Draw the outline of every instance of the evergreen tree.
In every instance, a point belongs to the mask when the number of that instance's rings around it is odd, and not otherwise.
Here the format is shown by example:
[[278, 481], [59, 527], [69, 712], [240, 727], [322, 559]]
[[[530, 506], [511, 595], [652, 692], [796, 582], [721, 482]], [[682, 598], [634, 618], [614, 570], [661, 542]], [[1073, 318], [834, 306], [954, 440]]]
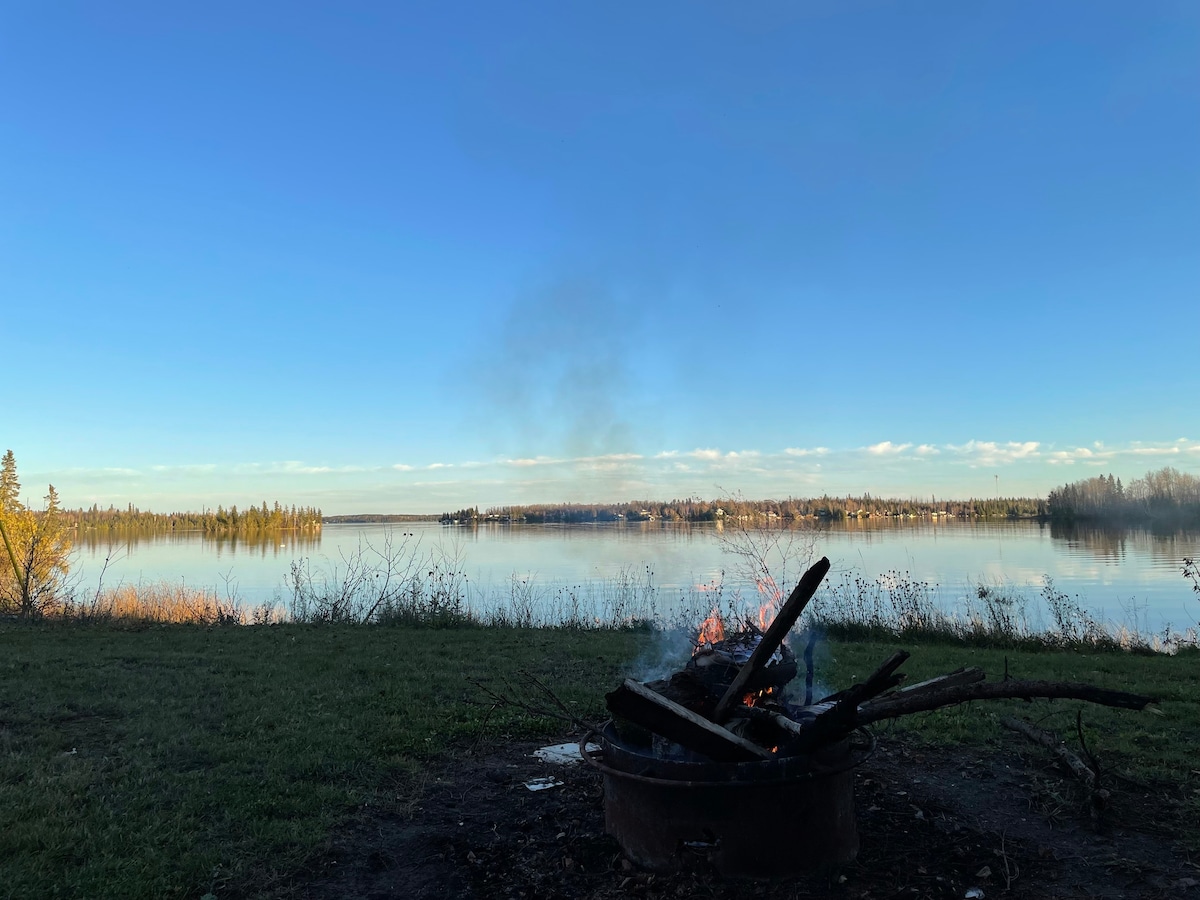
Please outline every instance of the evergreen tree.
[[10, 448], [3, 456], [0, 466], [0, 512], [11, 512], [19, 510], [21, 506], [19, 499], [20, 484], [17, 474], [15, 456]]

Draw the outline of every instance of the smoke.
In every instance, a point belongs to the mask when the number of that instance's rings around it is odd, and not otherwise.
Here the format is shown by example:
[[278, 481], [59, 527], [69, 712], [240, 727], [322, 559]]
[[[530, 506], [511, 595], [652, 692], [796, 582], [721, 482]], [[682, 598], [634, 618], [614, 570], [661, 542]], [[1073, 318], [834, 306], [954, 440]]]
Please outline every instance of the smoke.
[[486, 431], [496, 453], [516, 458], [559, 459], [575, 470], [559, 474], [558, 488], [618, 489], [622, 479], [620, 466], [605, 468], [604, 460], [634, 451], [638, 385], [634, 376], [634, 361], [641, 345], [639, 338], [642, 317], [632, 303], [598, 282], [582, 280], [562, 280], [518, 298], [499, 324], [490, 345], [480, 350], [472, 367], [475, 392], [483, 407], [479, 418], [487, 422]]
[[665, 679], [682, 670], [691, 658], [695, 645], [695, 630], [680, 626], [654, 630], [644, 648], [630, 667], [628, 676], [642, 682], [649, 682], [661, 679]]

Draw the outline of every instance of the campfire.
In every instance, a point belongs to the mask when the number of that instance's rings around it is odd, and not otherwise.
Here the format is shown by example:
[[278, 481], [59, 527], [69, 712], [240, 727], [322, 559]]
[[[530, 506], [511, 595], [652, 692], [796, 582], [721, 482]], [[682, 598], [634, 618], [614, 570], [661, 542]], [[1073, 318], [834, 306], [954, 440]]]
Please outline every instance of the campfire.
[[824, 558], [806, 572], [765, 631], [749, 623], [730, 635], [715, 614], [702, 624], [691, 660], [671, 677], [646, 684], [630, 679], [605, 696], [612, 720], [583, 741], [597, 737], [601, 750], [583, 754], [604, 775], [606, 826], [634, 862], [654, 870], [681, 869], [699, 861], [726, 875], [775, 876], [853, 860], [858, 851], [853, 795], [853, 769], [868, 757], [875, 744], [866, 725], [974, 700], [1012, 698], [1071, 698], [1140, 711], [1153, 699], [1078, 683], [1013, 680], [987, 681], [984, 671], [970, 667], [902, 688], [907, 651], [896, 651], [862, 682], [817, 700], [812, 699], [812, 643], [804, 653], [806, 674], [803, 702], [789, 700], [787, 689], [800, 670], [796, 655], [784, 642], [831, 567]]

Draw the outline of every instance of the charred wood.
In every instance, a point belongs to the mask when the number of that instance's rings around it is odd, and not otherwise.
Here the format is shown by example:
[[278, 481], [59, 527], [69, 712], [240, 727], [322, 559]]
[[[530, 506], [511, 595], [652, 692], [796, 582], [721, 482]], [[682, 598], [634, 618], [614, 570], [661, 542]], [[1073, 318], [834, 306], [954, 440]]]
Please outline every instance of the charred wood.
[[737, 703], [746, 691], [746, 686], [760, 669], [765, 666], [796, 622], [832, 565], [824, 556], [805, 573], [765, 633], [749, 659], [742, 667], [716, 706], [713, 718], [719, 724], [727, 719], [733, 706]]
[[893, 693], [884, 695], [869, 702], [872, 704], [895, 698], [909, 698], [920, 694], [945, 688], [956, 687], [974, 683], [985, 680], [986, 676], [983, 670], [977, 667], [965, 667], [948, 674], [935, 677], [919, 683], [902, 687]]
[[645, 683], [647, 688], [691, 711], [706, 718], [711, 716], [717, 698], [706, 682], [701, 673], [689, 668], [673, 674], [668, 678]]
[[903, 674], [896, 674], [896, 669], [911, 657], [908, 652], [902, 650], [894, 653], [863, 682], [824, 698], [821, 703], [838, 702], [851, 699], [857, 706], [898, 685], [903, 678]]
[[890, 657], [863, 682], [829, 697], [816, 707], [808, 708], [818, 712], [810, 721], [795, 723], [797, 727], [792, 729], [780, 722], [775, 723], [792, 733], [793, 738], [789, 743], [789, 752], [807, 752], [842, 738], [859, 726], [859, 705], [897, 685], [904, 676], [896, 671], [911, 655], [905, 651], [898, 651]]
[[626, 679], [621, 687], [606, 695], [607, 708], [615, 716], [622, 717], [688, 749], [719, 762], [738, 762], [769, 759], [773, 757], [769, 751], [696, 714], [632, 679]]

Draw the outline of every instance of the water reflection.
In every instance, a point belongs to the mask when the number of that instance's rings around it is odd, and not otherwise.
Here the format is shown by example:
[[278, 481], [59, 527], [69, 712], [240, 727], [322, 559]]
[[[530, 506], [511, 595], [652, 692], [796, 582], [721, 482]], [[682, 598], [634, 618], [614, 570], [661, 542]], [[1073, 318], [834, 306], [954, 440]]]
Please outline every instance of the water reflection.
[[[270, 602], [288, 596], [286, 578], [292, 562], [344, 571], [344, 559], [358, 548], [408, 540], [419, 558], [453, 559], [464, 568], [473, 598], [510, 595], [514, 584], [533, 584], [548, 593], [590, 584], [605, 585], [630, 575], [649, 577], [665, 598], [715, 589], [754, 595], [755, 584], [739, 580], [738, 561], [725, 542], [737, 526], [644, 522], [623, 524], [444, 527], [435, 523], [327, 524], [321, 534], [289, 533], [214, 536], [197, 531], [154, 534], [102, 535], [83, 533], [76, 540], [72, 571], [81, 586], [93, 589], [102, 577], [106, 585], [164, 580], [223, 590], [231, 583], [247, 603]], [[979, 585], [1002, 586], [1037, 598], [1048, 575], [1062, 592], [1082, 597], [1087, 607], [1117, 621], [1132, 602], [1169, 622], [1196, 622], [1197, 598], [1180, 572], [1184, 556], [1200, 557], [1200, 531], [1066, 527], [1033, 521], [889, 520], [876, 518], [812, 525], [813, 551], [831, 558], [835, 575], [860, 574], [870, 581], [891, 570], [937, 587], [949, 603], [974, 594]]]
[[1119, 563], [1132, 557], [1149, 560], [1156, 568], [1166, 566], [1178, 570], [1185, 556], [1194, 556], [1200, 543], [1200, 529], [1130, 528], [1076, 524], [1051, 523], [1049, 527], [1052, 540], [1065, 546], [1070, 553], [1087, 555], [1100, 562]]
[[74, 537], [73, 547], [91, 557], [120, 554], [125, 557], [136, 556], [139, 549], [153, 547], [200, 548], [207, 552], [215, 552], [218, 556], [235, 554], [257, 558], [279, 557], [290, 558], [319, 551], [321, 544], [321, 532], [300, 531], [292, 532], [263, 532], [244, 534], [210, 534], [197, 530], [183, 530], [156, 532], [134, 531], [100, 532], [90, 530], [78, 532]]

